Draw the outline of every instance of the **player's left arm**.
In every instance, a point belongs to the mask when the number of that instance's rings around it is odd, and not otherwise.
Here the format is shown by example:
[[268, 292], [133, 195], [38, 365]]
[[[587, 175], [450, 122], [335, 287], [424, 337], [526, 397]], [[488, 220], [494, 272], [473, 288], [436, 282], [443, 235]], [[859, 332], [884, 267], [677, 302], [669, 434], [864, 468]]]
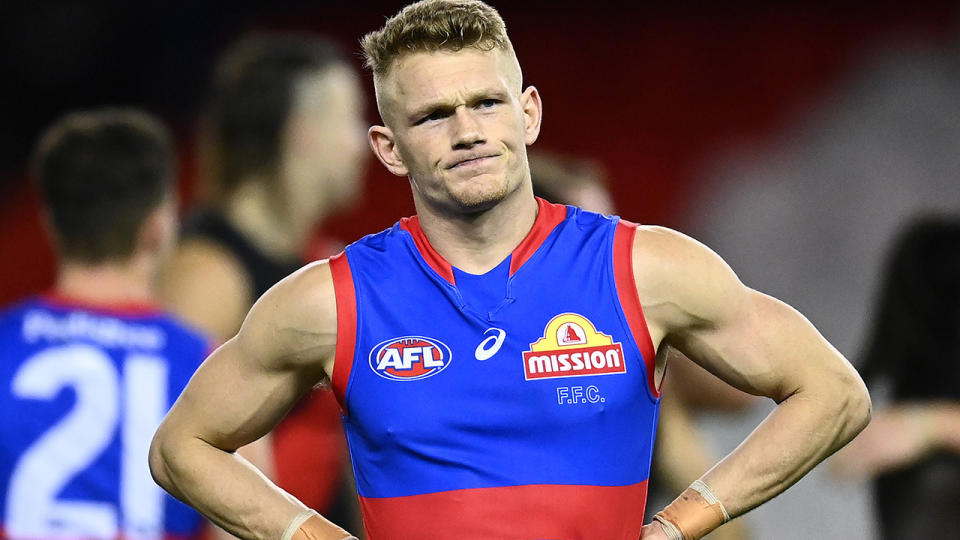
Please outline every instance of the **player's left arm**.
[[[856, 371], [799, 312], [782, 302], [745, 286], [721, 258], [703, 245], [683, 235], [662, 227], [639, 227], [635, 236], [633, 259], [637, 288], [655, 345], [671, 345], [726, 382], [748, 393], [772, 398], [778, 405], [747, 439], [701, 478], [707, 492], [698, 484], [666, 509], [667, 521], [678, 521], [685, 540], [699, 538], [722, 521], [724, 508], [731, 518], [743, 513], [781, 493], [822, 460], [851, 440], [869, 422], [871, 406], [868, 391]], [[644, 537], [655, 538], [646, 527]]]

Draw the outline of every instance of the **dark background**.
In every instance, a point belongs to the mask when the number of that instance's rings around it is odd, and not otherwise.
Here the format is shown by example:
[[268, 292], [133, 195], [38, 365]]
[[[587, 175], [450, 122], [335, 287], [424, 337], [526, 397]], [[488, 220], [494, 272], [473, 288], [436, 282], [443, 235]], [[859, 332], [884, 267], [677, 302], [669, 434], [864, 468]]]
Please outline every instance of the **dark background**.
[[[945, 2], [717, 2], [677, 6], [672, 3], [580, 2], [493, 2], [505, 18], [528, 83], [538, 86], [546, 107], [540, 148], [599, 159], [607, 169], [618, 210], [631, 220], [683, 228], [689, 217], [686, 200], [705, 162], [732, 145], [769, 138], [800, 118], [808, 106], [840, 80], [853, 63], [872, 51], [899, 41], [949, 41], [956, 27], [957, 7]], [[42, 128], [67, 110], [117, 104], [141, 106], [160, 115], [172, 125], [181, 144], [182, 194], [186, 207], [193, 198], [195, 125], [213, 62], [219, 51], [245, 30], [286, 29], [330, 34], [353, 53], [360, 68], [358, 38], [398, 10], [404, 2], [368, 1], [183, 2], [53, 1], [45, 2], [0, 2], [0, 204], [0, 304], [49, 286], [53, 281], [54, 256], [44, 240], [35, 198], [27, 180], [26, 159]], [[413, 211], [406, 181], [389, 175], [372, 158], [368, 168], [364, 199], [356, 209], [329, 222], [326, 232], [347, 241], [381, 229]], [[369, 78], [365, 75], [371, 123], [377, 121]]]

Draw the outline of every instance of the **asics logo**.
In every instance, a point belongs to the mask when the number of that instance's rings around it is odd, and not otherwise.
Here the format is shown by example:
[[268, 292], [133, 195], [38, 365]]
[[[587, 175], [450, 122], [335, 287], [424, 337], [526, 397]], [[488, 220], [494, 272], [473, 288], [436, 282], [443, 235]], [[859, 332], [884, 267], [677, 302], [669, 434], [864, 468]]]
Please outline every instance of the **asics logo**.
[[487, 337], [479, 344], [475, 351], [475, 356], [477, 360], [484, 361], [490, 358], [500, 350], [506, 335], [504, 330], [496, 328], [490, 328], [484, 332], [485, 335], [495, 331], [495, 334]]

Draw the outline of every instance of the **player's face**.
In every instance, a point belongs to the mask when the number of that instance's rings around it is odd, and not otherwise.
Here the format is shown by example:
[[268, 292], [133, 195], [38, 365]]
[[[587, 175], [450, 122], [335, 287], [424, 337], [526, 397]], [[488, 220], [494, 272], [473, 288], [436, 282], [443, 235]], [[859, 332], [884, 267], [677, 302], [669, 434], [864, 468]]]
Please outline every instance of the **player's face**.
[[370, 131], [371, 143], [379, 158], [393, 174], [409, 176], [417, 200], [435, 208], [458, 212], [483, 211], [516, 191], [530, 178], [525, 147], [534, 142], [539, 132], [541, 105], [536, 89], [531, 87], [521, 93], [520, 72], [513, 54], [497, 50], [486, 52], [473, 49], [466, 49], [456, 52], [443, 51], [416, 53], [401, 57], [378, 86], [381, 90], [381, 110], [388, 127], [374, 126]]
[[282, 175], [287, 193], [286, 208], [293, 212], [311, 214], [318, 205], [337, 207], [349, 202], [355, 197], [362, 168], [367, 156], [365, 150], [362, 93], [357, 75], [346, 66], [334, 66], [320, 73], [306, 76], [296, 87], [296, 98], [287, 123]]

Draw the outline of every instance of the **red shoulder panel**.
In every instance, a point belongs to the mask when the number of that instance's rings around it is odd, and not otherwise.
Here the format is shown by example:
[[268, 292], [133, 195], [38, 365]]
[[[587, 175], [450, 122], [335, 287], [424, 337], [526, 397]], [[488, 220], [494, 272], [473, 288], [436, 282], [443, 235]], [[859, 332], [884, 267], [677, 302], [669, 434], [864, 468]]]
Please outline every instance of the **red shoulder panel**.
[[330, 264], [336, 296], [337, 328], [337, 333], [334, 365], [331, 384], [342, 412], [346, 413], [345, 394], [352, 367], [355, 349], [356, 337], [356, 324], [357, 318], [355, 288], [346, 253], [342, 252], [330, 258]]
[[649, 388], [653, 397], [659, 397], [660, 393], [656, 386], [655, 377], [656, 354], [639, 298], [634, 273], [632, 252], [637, 225], [621, 219], [618, 223], [615, 234], [613, 256], [615, 279], [618, 297], [625, 314], [634, 339], [643, 357], [647, 372], [647, 379]]

